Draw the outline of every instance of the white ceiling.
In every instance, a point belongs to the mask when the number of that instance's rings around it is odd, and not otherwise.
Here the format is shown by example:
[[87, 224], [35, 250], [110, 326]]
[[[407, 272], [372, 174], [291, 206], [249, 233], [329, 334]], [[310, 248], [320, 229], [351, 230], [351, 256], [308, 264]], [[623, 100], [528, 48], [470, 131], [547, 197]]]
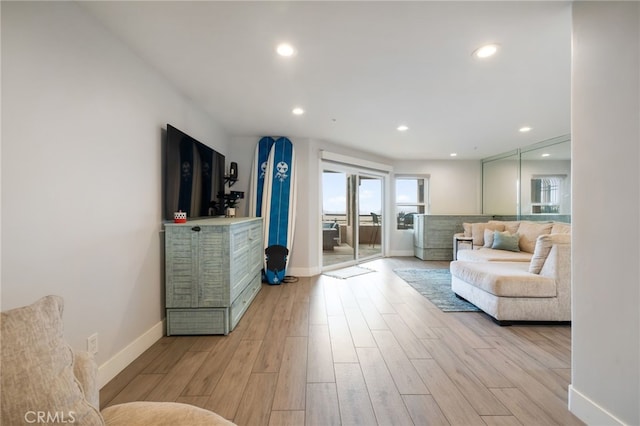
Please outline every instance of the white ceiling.
[[[248, 136], [280, 135], [326, 140], [395, 159], [445, 159], [454, 151], [460, 160], [484, 158], [570, 132], [571, 7], [569, 2], [376, 2], [332, 2], [328, 1], [270, 2], [178, 2], [127, 1], [123, 2], [86, 2], [81, 5], [217, 120], [231, 135]], [[470, 56], [474, 49], [490, 41], [502, 45], [496, 56], [483, 62]], [[275, 55], [276, 44], [287, 40], [297, 48], [296, 56], [286, 59]], [[306, 109], [302, 117], [290, 114], [295, 105]], [[517, 130], [526, 124], [534, 129], [525, 135]], [[402, 123], [410, 127], [403, 134], [395, 129]]]

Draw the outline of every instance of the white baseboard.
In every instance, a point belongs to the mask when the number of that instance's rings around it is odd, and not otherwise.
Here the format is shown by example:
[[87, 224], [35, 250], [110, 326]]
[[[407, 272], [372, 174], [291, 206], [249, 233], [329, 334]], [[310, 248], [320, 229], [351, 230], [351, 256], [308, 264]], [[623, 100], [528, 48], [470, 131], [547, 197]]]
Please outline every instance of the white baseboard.
[[414, 257], [414, 251], [412, 250], [396, 250], [391, 252], [390, 252], [389, 256], [394, 257]]
[[160, 321], [145, 333], [140, 336], [110, 359], [98, 367], [98, 383], [100, 389], [105, 385], [139, 356], [150, 347], [164, 335], [164, 321]]
[[568, 400], [568, 406], [570, 411], [588, 425], [623, 425], [625, 424], [585, 395], [578, 391], [571, 385], [569, 385]]
[[313, 276], [318, 275], [322, 272], [320, 267], [313, 267], [311, 268], [287, 268], [287, 272], [286, 270], [287, 275], [295, 276], [300, 277], [309, 277]]

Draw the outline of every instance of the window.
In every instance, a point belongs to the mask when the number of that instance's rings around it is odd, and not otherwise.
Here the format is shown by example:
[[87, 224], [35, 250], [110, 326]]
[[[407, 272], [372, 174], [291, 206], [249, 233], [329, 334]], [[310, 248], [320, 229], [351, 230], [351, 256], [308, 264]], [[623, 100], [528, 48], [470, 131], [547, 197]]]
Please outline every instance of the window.
[[563, 176], [539, 176], [531, 178], [531, 208], [532, 214], [556, 214], [560, 213], [560, 201], [562, 197], [561, 191], [564, 178]]
[[414, 214], [423, 214], [428, 213], [428, 206], [427, 202], [428, 198], [428, 177], [396, 177], [396, 189], [395, 193], [396, 199], [396, 209], [397, 229], [413, 229], [414, 219]]

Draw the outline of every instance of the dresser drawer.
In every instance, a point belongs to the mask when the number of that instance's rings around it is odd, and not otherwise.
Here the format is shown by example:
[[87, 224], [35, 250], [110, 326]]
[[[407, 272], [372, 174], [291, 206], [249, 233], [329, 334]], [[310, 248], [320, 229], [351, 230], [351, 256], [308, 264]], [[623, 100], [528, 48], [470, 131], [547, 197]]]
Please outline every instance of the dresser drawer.
[[233, 302], [243, 292], [258, 271], [262, 270], [263, 258], [260, 254], [262, 251], [262, 222], [253, 222], [234, 228], [232, 235], [232, 245], [231, 256], [229, 260], [229, 268], [231, 288], [230, 289], [230, 298]]
[[197, 309], [167, 309], [167, 336], [174, 335], [226, 334], [229, 332], [228, 309], [224, 308], [201, 308]]
[[230, 330], [233, 330], [246, 310], [261, 288], [261, 274], [259, 271], [253, 278], [248, 285], [236, 300], [235, 299], [230, 309]]

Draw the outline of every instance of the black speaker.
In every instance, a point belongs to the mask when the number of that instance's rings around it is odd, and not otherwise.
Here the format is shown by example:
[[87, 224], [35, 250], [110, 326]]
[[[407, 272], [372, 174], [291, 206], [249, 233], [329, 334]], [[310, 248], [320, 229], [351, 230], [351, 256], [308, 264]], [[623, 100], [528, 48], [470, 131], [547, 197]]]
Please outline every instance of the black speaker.
[[237, 179], [238, 175], [238, 167], [236, 162], [232, 162], [230, 163], [229, 174], [229, 178], [232, 179]]

